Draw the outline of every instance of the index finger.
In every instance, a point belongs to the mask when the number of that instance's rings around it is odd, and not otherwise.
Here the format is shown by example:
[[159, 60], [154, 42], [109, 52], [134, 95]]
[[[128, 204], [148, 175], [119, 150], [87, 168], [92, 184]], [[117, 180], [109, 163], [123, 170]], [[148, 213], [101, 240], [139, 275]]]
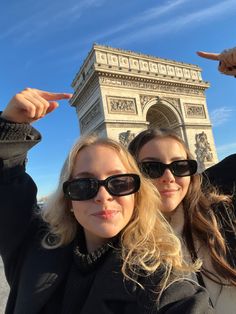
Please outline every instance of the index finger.
[[41, 90], [35, 89], [34, 89], [39, 95], [40, 96], [44, 98], [45, 100], [50, 101], [61, 100], [65, 99], [69, 99], [74, 95], [70, 93], [54, 93]]
[[220, 53], [212, 53], [200, 51], [197, 52], [198, 56], [199, 56], [203, 58], [206, 58], [207, 59], [219, 61], [220, 59], [219, 60]]

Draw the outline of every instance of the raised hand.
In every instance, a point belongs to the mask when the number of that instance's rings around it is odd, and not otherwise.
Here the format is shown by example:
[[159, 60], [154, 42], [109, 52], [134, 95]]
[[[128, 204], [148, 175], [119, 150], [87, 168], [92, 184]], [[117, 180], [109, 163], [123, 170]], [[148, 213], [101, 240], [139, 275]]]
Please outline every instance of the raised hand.
[[10, 101], [4, 111], [3, 111], [1, 116], [6, 119], [18, 123], [31, 123], [36, 121], [42, 118], [47, 114], [55, 110], [58, 106], [58, 100], [66, 99], [70, 99], [73, 95], [69, 93], [53, 93], [36, 89], [31, 88], [27, 88], [22, 91], [14, 96]]
[[236, 47], [234, 48], [225, 50], [221, 53], [212, 53], [200, 51], [197, 52], [197, 54], [201, 57], [212, 60], [220, 61], [219, 63], [218, 70], [222, 73], [228, 75], [236, 76]]

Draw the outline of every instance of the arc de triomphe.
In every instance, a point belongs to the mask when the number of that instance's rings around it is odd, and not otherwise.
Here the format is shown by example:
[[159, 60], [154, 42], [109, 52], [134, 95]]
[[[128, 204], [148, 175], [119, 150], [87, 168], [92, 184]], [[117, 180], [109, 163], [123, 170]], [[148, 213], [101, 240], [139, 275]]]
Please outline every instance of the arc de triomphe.
[[205, 169], [218, 161], [206, 103], [205, 90], [209, 87], [209, 83], [202, 81], [201, 70], [198, 66], [151, 56], [94, 44], [91, 50], [73, 81], [72, 86], [75, 92], [71, 100], [71, 105], [76, 107], [80, 128], [81, 135], [96, 133], [100, 136], [115, 138], [126, 145], [139, 132], [150, 127], [169, 127], [174, 129], [184, 140], [199, 163], [199, 170]]

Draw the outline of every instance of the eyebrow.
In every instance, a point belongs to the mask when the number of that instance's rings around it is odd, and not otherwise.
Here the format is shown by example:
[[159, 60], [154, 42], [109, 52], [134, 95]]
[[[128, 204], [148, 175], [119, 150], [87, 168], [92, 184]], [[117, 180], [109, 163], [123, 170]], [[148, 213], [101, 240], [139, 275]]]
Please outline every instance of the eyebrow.
[[[80, 177], [87, 178], [85, 177], [93, 178], [97, 176], [94, 173], [85, 171], [83, 172], [76, 173], [73, 177], [75, 178]], [[127, 169], [125, 172], [120, 169], [115, 169], [107, 173], [104, 174], [108, 177], [112, 175], [126, 173], [130, 172]]]
[[[142, 158], [141, 162], [148, 161], [155, 161], [162, 162], [159, 158], [153, 157], [147, 157], [143, 159]], [[186, 160], [189, 158], [182, 156], [178, 156], [170, 158], [171, 163], [172, 161], [181, 160]]]

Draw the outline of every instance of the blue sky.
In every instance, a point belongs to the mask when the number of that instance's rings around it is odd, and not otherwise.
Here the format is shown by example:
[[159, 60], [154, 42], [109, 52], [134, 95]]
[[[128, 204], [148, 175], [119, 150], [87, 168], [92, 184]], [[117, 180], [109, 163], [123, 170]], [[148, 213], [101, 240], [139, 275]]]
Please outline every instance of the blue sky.
[[[199, 65], [203, 70], [203, 79], [210, 82], [211, 86], [206, 93], [209, 112], [213, 126], [213, 131], [219, 160], [236, 151], [236, 114], [235, 110], [236, 94], [236, 80], [231, 77], [224, 76], [217, 71], [217, 63], [199, 58], [195, 52], [198, 50], [218, 52], [236, 45], [235, 32], [236, 0], [169, 0], [121, 0], [117, 1], [105, 0], [43, 0], [39, 1], [27, 0], [2, 0], [0, 6], [0, 109], [2, 110], [13, 95], [26, 87], [33, 87], [54, 92], [73, 92], [71, 85], [72, 81], [91, 48], [94, 42], [101, 44], [134, 51], [160, 57]], [[39, 197], [50, 193], [56, 186], [60, 169], [65, 158], [70, 148], [79, 134], [79, 127], [74, 108], [70, 107], [66, 101], [62, 101], [59, 108], [52, 114], [33, 125], [43, 134], [43, 141], [29, 153], [28, 171], [36, 181], [39, 189]]]

